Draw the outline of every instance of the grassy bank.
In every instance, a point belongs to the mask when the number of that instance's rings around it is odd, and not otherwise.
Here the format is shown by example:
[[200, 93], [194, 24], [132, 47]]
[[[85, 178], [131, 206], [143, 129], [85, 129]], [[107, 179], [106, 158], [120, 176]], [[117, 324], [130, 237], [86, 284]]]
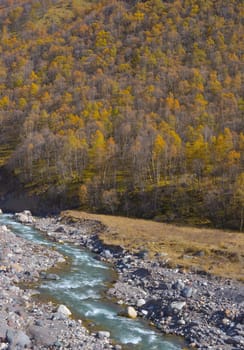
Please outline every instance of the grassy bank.
[[244, 234], [241, 233], [210, 229], [203, 229], [188, 227], [182, 227], [161, 223], [139, 219], [134, 219], [114, 216], [93, 214], [77, 211], [66, 211], [61, 214], [65, 217], [72, 217], [73, 219], [90, 220], [97, 220], [104, 224], [107, 229], [100, 233], [100, 238], [104, 243], [114, 245], [120, 245], [131, 250], [136, 251], [143, 249], [147, 249], [152, 257], [155, 253], [164, 253], [168, 254], [169, 261], [172, 266], [179, 265], [186, 268], [191, 268], [203, 270], [210, 273], [224, 277], [232, 278], [244, 281], [244, 268], [243, 264], [244, 258]]

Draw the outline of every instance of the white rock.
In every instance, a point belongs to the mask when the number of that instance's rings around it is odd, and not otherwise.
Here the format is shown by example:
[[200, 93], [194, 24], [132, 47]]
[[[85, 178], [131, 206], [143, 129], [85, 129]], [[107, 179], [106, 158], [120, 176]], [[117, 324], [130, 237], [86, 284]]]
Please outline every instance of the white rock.
[[186, 302], [182, 302], [178, 301], [180, 302], [174, 301], [176, 302], [172, 302], [170, 305], [171, 309], [174, 309], [179, 311], [183, 309], [182, 308], [186, 305]]
[[148, 316], [148, 311], [143, 309], [142, 311], [141, 309], [142, 314], [146, 316], [147, 314]]
[[71, 316], [72, 313], [71, 312], [66, 306], [61, 304], [58, 308], [57, 312], [61, 314], [66, 317], [67, 317]]
[[1, 208], [0, 210], [0, 214], [3, 214], [3, 212]]
[[185, 325], [186, 323], [184, 319], [179, 319], [177, 323], [180, 325]]
[[25, 210], [25, 211], [19, 213], [15, 213], [14, 217], [20, 222], [23, 223], [30, 223], [30, 224], [35, 222], [35, 220], [32, 215], [30, 211], [29, 210]]
[[110, 336], [110, 332], [106, 331], [98, 331], [97, 335], [99, 339], [109, 338]]
[[139, 307], [143, 306], [146, 302], [145, 300], [141, 298], [142, 299], [138, 299], [137, 303], [137, 307]]
[[232, 322], [227, 318], [223, 318], [222, 320], [222, 324], [224, 325], [228, 325]]
[[128, 317], [133, 319], [137, 318], [137, 311], [131, 306], [130, 305], [127, 309], [127, 313]]
[[32, 216], [32, 214], [30, 210], [24, 210], [23, 213], [28, 216]]

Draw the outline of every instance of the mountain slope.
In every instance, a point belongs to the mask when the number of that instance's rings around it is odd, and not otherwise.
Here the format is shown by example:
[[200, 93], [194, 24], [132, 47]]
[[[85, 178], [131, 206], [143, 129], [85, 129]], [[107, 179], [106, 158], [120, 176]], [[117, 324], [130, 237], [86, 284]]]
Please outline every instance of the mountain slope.
[[0, 10], [1, 35], [0, 78], [0, 164], [13, 176], [17, 177], [28, 193], [46, 198], [62, 198], [60, 206], [81, 206], [89, 209], [135, 216], [156, 217], [160, 220], [177, 221], [243, 228], [244, 177], [243, 172], [244, 142], [242, 72], [243, 5], [241, 1], [207, 1], [195, 0], [127, 2], [115, 1], [44, 0], [40, 2], [14, 0], [2, 2]]

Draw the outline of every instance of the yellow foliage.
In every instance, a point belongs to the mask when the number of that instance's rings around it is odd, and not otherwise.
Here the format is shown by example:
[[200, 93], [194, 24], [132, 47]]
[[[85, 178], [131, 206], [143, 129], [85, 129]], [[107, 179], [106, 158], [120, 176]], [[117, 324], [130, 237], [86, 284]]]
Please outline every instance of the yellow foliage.
[[7, 108], [9, 106], [10, 102], [9, 97], [7, 96], [3, 96], [0, 100], [0, 108], [3, 109]]
[[153, 147], [153, 154], [155, 158], [156, 156], [156, 158], [161, 155], [162, 155], [165, 148], [165, 142], [161, 135], [158, 134], [155, 139]]

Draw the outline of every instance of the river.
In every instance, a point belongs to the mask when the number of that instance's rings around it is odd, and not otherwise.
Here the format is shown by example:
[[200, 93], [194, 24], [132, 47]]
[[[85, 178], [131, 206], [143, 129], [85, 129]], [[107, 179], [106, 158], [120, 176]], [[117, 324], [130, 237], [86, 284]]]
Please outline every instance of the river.
[[115, 275], [113, 269], [107, 264], [97, 260], [95, 255], [88, 250], [66, 243], [62, 244], [49, 241], [39, 231], [32, 227], [24, 225], [15, 221], [12, 215], [8, 214], [0, 215], [0, 224], [6, 225], [16, 234], [30, 241], [56, 249], [65, 256], [69, 258], [70, 264], [69, 268], [58, 271], [59, 279], [54, 281], [46, 280], [40, 282], [39, 291], [42, 298], [53, 300], [70, 308], [74, 315], [91, 324], [97, 329], [109, 331], [112, 339], [124, 346], [123, 349], [138, 350], [178, 350], [184, 348], [184, 343], [181, 338], [170, 336], [165, 337], [154, 328], [150, 327], [148, 323], [139, 319], [134, 320], [121, 316], [122, 308], [118, 305], [107, 299], [105, 292], [109, 283], [111, 283]]

